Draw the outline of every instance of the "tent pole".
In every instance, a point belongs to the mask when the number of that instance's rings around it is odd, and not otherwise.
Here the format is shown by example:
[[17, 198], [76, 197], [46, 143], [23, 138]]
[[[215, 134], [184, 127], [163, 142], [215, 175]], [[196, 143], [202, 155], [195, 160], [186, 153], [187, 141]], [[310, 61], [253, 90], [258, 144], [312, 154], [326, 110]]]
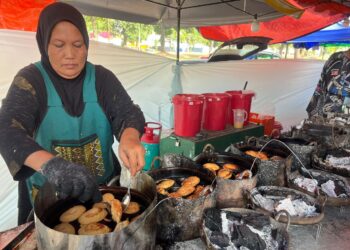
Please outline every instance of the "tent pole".
[[179, 64], [179, 60], [180, 46], [180, 27], [181, 11], [181, 6], [178, 6], [177, 11], [177, 46], [176, 63]]

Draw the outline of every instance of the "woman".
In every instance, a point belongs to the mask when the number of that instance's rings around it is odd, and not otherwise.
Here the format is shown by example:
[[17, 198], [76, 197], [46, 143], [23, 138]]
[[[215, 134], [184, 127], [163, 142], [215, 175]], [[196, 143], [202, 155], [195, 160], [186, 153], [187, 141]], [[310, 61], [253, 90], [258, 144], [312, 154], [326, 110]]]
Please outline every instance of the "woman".
[[140, 142], [145, 120], [139, 107], [134, 104], [119, 81], [112, 72], [99, 65], [93, 65], [87, 61], [89, 41], [83, 16], [73, 7], [64, 3], [55, 3], [46, 7], [40, 15], [36, 37], [42, 60], [21, 69], [15, 77], [0, 110], [0, 152], [5, 160], [14, 179], [19, 181], [19, 224], [24, 223], [32, 207], [32, 203], [36, 193], [46, 180], [55, 185], [60, 198], [75, 197], [83, 201], [91, 199], [97, 201], [101, 199], [98, 184], [106, 183], [109, 179], [120, 172], [120, 167], [112, 150], [113, 134], [119, 141], [118, 154], [133, 176], [144, 167], [144, 149]]
[[308, 106], [307, 110], [309, 117], [316, 116], [322, 116], [327, 117], [331, 113], [349, 113], [348, 109], [350, 105], [349, 101], [350, 93], [350, 50], [339, 52], [335, 53], [328, 59], [323, 68], [320, 79]]

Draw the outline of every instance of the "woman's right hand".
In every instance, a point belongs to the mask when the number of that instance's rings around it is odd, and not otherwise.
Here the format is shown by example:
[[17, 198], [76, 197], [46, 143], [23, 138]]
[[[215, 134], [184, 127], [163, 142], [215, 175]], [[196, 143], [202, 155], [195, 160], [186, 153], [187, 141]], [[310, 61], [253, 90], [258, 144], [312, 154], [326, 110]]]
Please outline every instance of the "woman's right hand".
[[57, 192], [60, 199], [64, 199], [68, 197], [78, 198], [82, 203], [91, 199], [95, 202], [98, 202], [102, 200], [102, 195], [98, 189], [98, 185], [93, 175], [89, 171], [86, 167], [70, 162], [58, 157], [54, 157], [45, 163], [39, 172], [40, 172], [46, 177], [49, 182], [55, 186]]

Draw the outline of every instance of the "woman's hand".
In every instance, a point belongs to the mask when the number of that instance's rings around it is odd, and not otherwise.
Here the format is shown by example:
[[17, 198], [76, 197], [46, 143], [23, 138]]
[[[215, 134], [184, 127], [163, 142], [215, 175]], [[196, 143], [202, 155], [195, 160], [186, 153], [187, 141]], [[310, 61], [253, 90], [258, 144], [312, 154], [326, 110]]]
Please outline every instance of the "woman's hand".
[[132, 176], [133, 176], [143, 168], [145, 164], [145, 160], [144, 158], [145, 154], [145, 150], [140, 140], [140, 134], [136, 129], [132, 128], [126, 128], [123, 132], [121, 136], [118, 150], [119, 156], [123, 163], [129, 170]]

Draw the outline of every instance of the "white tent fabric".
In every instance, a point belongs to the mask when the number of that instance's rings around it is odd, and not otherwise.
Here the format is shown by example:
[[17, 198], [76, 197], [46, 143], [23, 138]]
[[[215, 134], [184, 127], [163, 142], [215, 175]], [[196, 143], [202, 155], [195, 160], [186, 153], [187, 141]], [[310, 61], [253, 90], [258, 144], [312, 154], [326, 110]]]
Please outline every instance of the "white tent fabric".
[[[147, 121], [159, 121], [160, 117], [164, 128], [172, 128], [172, 105], [169, 99], [172, 95], [181, 91], [185, 93], [196, 93], [219, 92], [241, 89], [248, 80], [248, 89], [255, 91], [256, 96], [252, 104], [252, 110], [256, 112], [272, 114], [282, 123], [285, 129], [300, 122], [306, 115], [305, 109], [318, 80], [324, 62], [320, 61], [290, 60], [273, 60], [239, 61], [192, 64], [181, 64], [177, 66], [174, 60], [169, 59], [154, 55], [101, 43], [91, 42], [88, 60], [96, 64], [101, 64], [113, 71], [123, 84], [134, 101], [142, 108]], [[14, 76], [19, 69], [40, 58], [35, 40], [35, 34], [30, 32], [0, 30], [0, 67], [1, 71], [0, 78], [0, 99], [4, 98]], [[2, 158], [0, 164], [0, 182], [2, 186], [0, 193], [0, 231], [16, 226], [17, 212], [16, 208], [17, 196], [16, 184], [12, 179]]]
[[60, 0], [73, 5], [86, 15], [97, 16], [135, 22], [150, 24], [156, 24], [160, 22], [167, 27], [176, 27], [177, 23], [177, 2], [181, 2], [181, 27], [193, 27], [230, 24], [239, 23], [247, 23], [252, 22], [256, 14], [259, 21], [265, 21], [283, 16], [283, 14], [277, 11], [263, 1], [259, 0], [180, 0], [155, 0], [152, 2], [145, 0], [102, 0], [98, 1], [84, 0]]

